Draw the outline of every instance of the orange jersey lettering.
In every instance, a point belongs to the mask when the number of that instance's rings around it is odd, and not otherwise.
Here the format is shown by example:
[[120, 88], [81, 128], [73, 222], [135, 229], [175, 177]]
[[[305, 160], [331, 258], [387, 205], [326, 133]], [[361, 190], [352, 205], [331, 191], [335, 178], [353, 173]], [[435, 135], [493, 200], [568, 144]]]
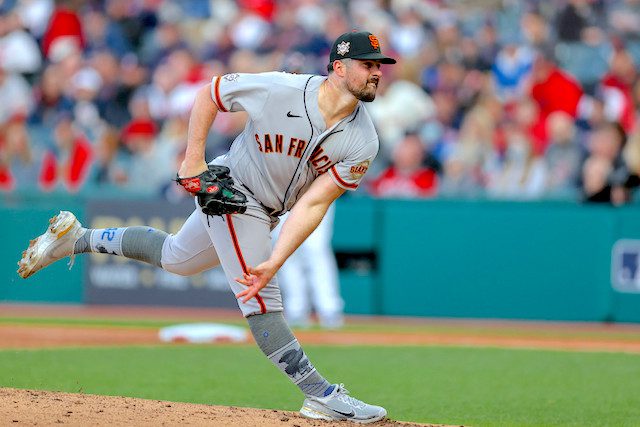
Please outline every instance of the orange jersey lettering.
[[267, 153], [273, 152], [273, 147], [270, 134], [265, 134], [264, 148], [264, 152]]
[[296, 150], [294, 155], [298, 158], [301, 158], [305, 147], [306, 147], [307, 142], [303, 140], [299, 139], [298, 142]]
[[296, 147], [297, 139], [298, 138], [291, 138], [290, 141], [288, 150], [287, 155], [291, 156]]

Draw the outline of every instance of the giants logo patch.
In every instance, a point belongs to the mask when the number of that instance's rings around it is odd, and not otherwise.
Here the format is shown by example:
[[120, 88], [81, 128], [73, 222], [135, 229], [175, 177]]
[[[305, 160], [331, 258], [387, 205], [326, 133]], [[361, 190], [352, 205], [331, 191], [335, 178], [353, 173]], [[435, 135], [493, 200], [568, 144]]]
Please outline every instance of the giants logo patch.
[[350, 173], [351, 179], [356, 180], [360, 180], [367, 171], [370, 164], [370, 160], [366, 160], [364, 161], [351, 167], [350, 169]]
[[369, 38], [371, 46], [375, 49], [378, 50], [380, 46], [379, 41], [376, 36], [372, 35], [369, 35]]

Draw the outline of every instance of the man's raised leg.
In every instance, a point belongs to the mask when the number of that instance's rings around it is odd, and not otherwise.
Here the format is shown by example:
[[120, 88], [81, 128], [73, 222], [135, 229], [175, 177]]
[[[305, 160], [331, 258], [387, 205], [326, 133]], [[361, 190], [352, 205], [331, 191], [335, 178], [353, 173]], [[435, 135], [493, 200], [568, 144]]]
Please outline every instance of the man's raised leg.
[[138, 226], [117, 228], [91, 229], [84, 228], [72, 212], [63, 211], [49, 220], [50, 224], [45, 233], [30, 241], [29, 247], [23, 252], [19, 265], [18, 273], [21, 277], [26, 278], [54, 262], [66, 257], [81, 253], [95, 252], [122, 256], [151, 264], [180, 275], [193, 275], [219, 265], [219, 260], [211, 242], [198, 217], [192, 214], [176, 235], [171, 235], [161, 230], [145, 226]]

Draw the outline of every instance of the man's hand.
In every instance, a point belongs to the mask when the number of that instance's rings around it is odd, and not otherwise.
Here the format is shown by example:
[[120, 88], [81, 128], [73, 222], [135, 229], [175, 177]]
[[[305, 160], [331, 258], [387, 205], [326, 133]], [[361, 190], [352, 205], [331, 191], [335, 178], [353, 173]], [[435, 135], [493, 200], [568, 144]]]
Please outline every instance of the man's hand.
[[178, 176], [184, 178], [197, 176], [208, 169], [208, 165], [204, 160], [196, 162], [189, 162], [186, 158], [182, 163], [180, 168], [178, 172]]
[[247, 266], [248, 274], [244, 273], [242, 278], [234, 278], [237, 282], [246, 286], [246, 289], [235, 295], [238, 298], [242, 298], [242, 302], [245, 303], [256, 296], [269, 282], [277, 272], [278, 267], [273, 265], [270, 261], [266, 261], [253, 268]]
[[188, 191], [197, 197], [197, 201], [205, 215], [218, 216], [230, 214], [241, 214], [245, 212], [247, 207], [247, 198], [241, 191], [234, 188], [234, 182], [228, 167], [219, 165], [208, 165], [208, 169], [196, 176], [188, 177], [177, 177], [176, 182], [181, 185]]

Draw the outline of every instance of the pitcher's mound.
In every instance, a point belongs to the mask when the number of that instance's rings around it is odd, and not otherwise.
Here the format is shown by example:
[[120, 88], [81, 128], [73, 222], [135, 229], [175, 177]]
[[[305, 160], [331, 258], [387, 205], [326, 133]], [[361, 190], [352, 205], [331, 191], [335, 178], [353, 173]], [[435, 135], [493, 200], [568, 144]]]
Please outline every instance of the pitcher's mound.
[[[293, 412], [236, 407], [230, 407], [183, 403], [125, 397], [120, 397], [0, 388], [0, 425], [55, 425], [60, 424], [76, 426], [94, 425], [99, 426], [169, 426], [189, 424], [198, 425], [240, 427], [253, 426], [266, 427], [277, 426], [304, 427], [353, 426], [357, 425], [349, 422], [328, 422], [306, 419]], [[400, 427], [426, 425], [384, 420], [370, 425]]]

